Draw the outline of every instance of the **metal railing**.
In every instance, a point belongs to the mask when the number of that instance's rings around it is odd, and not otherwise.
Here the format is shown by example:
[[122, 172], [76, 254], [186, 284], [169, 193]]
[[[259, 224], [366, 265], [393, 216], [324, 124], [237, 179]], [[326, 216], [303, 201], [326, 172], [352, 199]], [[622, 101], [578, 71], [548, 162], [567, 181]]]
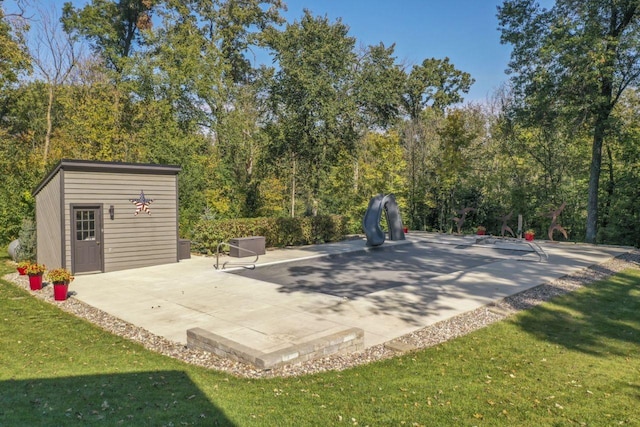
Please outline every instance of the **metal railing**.
[[[505, 236], [494, 236], [490, 235], [484, 236], [485, 235], [476, 237], [476, 244], [480, 244], [499, 241], [512, 242], [520, 244], [527, 244], [538, 257], [538, 262], [544, 262], [548, 261], [548, 254], [544, 250], [537, 242], [533, 241], [528, 241], [522, 238], [513, 237]], [[526, 261], [526, 259], [519, 258], [519, 261]]]
[[546, 261], [548, 261], [548, 255], [544, 250], [537, 242], [533, 241], [527, 241], [525, 240], [538, 256], [539, 258], [539, 262]]
[[[240, 246], [233, 245], [227, 242], [222, 242], [217, 246], [216, 253], [216, 262], [214, 266], [216, 270], [223, 269], [228, 265], [242, 266], [242, 267], [251, 269], [255, 269], [255, 263], [258, 261], [259, 255], [255, 252], [251, 250], [239, 247]], [[221, 269], [219, 261], [220, 250], [222, 246], [225, 246], [249, 253], [255, 256], [255, 258], [252, 262], [232, 261], [230, 260], [223, 263]]]

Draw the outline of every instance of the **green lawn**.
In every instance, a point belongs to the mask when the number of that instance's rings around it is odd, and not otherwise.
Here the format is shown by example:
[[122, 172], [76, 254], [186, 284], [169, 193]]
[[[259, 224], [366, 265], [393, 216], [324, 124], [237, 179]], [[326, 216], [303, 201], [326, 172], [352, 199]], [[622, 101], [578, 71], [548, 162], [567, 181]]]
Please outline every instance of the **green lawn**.
[[26, 291], [0, 280], [0, 426], [89, 424], [174, 426], [189, 425], [263, 425], [267, 426], [336, 425], [514, 426], [575, 425], [581, 426], [640, 425], [640, 270], [628, 270], [614, 277], [458, 339], [419, 352], [341, 372], [282, 379], [254, 380], [242, 379], [192, 366], [151, 352], [136, 344], [108, 333], [29, 295]]

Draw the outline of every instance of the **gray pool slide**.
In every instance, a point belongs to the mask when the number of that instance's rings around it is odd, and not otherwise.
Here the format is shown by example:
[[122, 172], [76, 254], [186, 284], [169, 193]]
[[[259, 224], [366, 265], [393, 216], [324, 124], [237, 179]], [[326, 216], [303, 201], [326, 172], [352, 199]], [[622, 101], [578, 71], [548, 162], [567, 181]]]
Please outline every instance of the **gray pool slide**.
[[397, 240], [405, 240], [404, 228], [398, 205], [393, 194], [388, 194], [383, 200], [382, 204], [385, 210], [389, 232], [389, 239], [394, 241]]
[[367, 246], [378, 246], [383, 244], [385, 240], [385, 233], [380, 226], [380, 222], [383, 210], [384, 210], [389, 232], [389, 236], [390, 240], [404, 240], [405, 238], [402, 221], [397, 203], [393, 194], [386, 195], [378, 194], [371, 199], [366, 212], [364, 216], [362, 225], [367, 239]]

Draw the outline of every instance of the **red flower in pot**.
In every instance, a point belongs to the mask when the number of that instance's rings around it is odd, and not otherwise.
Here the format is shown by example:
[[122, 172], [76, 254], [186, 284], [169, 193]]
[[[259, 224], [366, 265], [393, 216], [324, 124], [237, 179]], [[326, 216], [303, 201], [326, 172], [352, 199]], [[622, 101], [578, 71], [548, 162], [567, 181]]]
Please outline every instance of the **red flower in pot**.
[[53, 283], [54, 291], [54, 299], [57, 301], [63, 301], [67, 299], [68, 288], [69, 284], [74, 278], [69, 271], [63, 268], [57, 268], [59, 269], [54, 269], [47, 272], [47, 277], [49, 281]]
[[29, 276], [30, 290], [40, 290], [42, 287], [42, 283], [43, 275], [47, 267], [43, 264], [34, 263], [30, 263], [26, 268], [25, 272]]
[[17, 264], [17, 270], [20, 276], [21, 275], [27, 275], [26, 270], [30, 263], [29, 261], [22, 261]]

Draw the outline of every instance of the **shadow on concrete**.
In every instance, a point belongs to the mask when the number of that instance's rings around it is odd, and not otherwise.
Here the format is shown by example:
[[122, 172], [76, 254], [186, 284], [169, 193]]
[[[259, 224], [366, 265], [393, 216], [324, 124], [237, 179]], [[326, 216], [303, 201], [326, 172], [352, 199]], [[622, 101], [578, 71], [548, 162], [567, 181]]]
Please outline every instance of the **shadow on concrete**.
[[[154, 371], [133, 373], [51, 378], [38, 378], [23, 380], [0, 380], [0, 425], [46, 426], [95, 423], [102, 425], [186, 425], [229, 426], [233, 424], [220, 409], [213, 405], [204, 393], [191, 380], [186, 373], [178, 371]], [[64, 359], [59, 363], [69, 363]]]
[[588, 286], [583, 292], [571, 292], [548, 304], [535, 307], [512, 320], [517, 326], [543, 340], [551, 342], [569, 349], [597, 356], [603, 356], [611, 354], [622, 356], [629, 356], [629, 344], [640, 345], [640, 280], [635, 276], [622, 272], [604, 282], [597, 282]]
[[[417, 326], [424, 326], [422, 320], [425, 316], [440, 315], [447, 313], [454, 315], [461, 311], [466, 311], [518, 292], [511, 284], [496, 285], [490, 282], [480, 282], [475, 279], [465, 282], [465, 277], [471, 273], [472, 267], [447, 274], [447, 280], [443, 282], [428, 278], [418, 277], [415, 282], [405, 285], [402, 293], [378, 293], [369, 295], [367, 299], [375, 308], [375, 312], [391, 314], [409, 324]], [[538, 272], [530, 268], [527, 262], [519, 263], [515, 259], [519, 269], [518, 273], [510, 275], [514, 282], [520, 283]], [[503, 260], [490, 258], [477, 265], [478, 267]]]
[[380, 247], [342, 254], [334, 254], [308, 260], [294, 261], [282, 264], [259, 267], [254, 270], [237, 271], [233, 273], [238, 275], [281, 285], [280, 291], [285, 293], [304, 292], [325, 294], [352, 299], [400, 286], [424, 283], [430, 278], [467, 270], [503, 259], [504, 255], [511, 255], [514, 251], [495, 249], [484, 254], [474, 253], [460, 248], [427, 246], [414, 243], [395, 246]]
[[[280, 285], [279, 291], [283, 293], [294, 293], [325, 294], [340, 297], [346, 301], [367, 298], [369, 314], [386, 314], [401, 319], [408, 324], [421, 325], [423, 316], [458, 309], [456, 301], [476, 300], [486, 305], [487, 284], [458, 284], [471, 270], [507, 259], [518, 259], [527, 252], [485, 246], [481, 247], [413, 242], [394, 246], [382, 246], [365, 250], [259, 267], [254, 270], [238, 271], [234, 274]], [[309, 308], [311, 312], [318, 314], [338, 313], [349, 309], [343, 304], [337, 303], [330, 306]], [[527, 276], [527, 263], [522, 263], [522, 274]], [[440, 276], [447, 276], [447, 283], [436, 280]], [[404, 287], [398, 292], [384, 292], [398, 287]]]

